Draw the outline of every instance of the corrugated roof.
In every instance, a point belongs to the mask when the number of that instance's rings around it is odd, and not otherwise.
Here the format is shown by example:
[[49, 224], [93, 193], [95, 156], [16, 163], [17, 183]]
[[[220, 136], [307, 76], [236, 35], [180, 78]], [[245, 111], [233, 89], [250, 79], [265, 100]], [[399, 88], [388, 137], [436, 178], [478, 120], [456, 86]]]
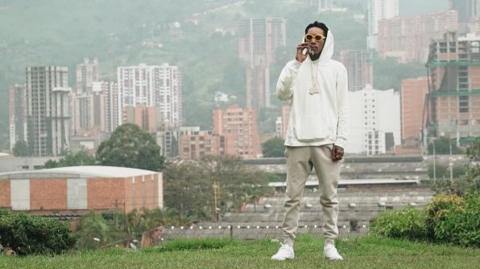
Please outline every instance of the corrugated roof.
[[98, 177], [119, 178], [139, 176], [146, 175], [157, 174], [158, 172], [147, 170], [132, 168], [105, 166], [74, 166], [72, 167], [66, 167], [47, 169], [23, 171], [19, 171], [0, 173], [0, 179], [16, 179], [39, 178], [75, 178]]

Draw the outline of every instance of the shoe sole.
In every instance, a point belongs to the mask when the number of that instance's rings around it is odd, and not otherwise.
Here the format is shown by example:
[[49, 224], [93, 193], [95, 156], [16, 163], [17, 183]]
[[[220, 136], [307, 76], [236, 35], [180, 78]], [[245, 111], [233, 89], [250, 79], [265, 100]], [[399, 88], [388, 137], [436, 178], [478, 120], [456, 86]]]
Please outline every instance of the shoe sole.
[[294, 258], [295, 257], [291, 258], [279, 259], [271, 258], [271, 260], [276, 261], [280, 261], [293, 260]]
[[343, 261], [343, 258], [341, 259], [329, 258], [325, 257], [326, 260], [333, 261]]

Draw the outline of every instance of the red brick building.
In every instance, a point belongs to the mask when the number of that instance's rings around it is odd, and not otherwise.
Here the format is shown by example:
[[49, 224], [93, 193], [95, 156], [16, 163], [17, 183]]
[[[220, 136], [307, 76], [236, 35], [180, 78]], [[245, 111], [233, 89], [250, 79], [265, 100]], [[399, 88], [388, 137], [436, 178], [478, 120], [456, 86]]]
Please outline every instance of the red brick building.
[[224, 136], [212, 133], [212, 131], [199, 131], [189, 131], [181, 132], [178, 141], [179, 155], [181, 159], [189, 160], [194, 159], [198, 159], [204, 156], [212, 155], [216, 156], [220, 156], [225, 154], [225, 138]]
[[401, 132], [402, 144], [401, 148], [396, 149], [396, 153], [413, 154], [419, 154], [421, 151], [421, 134], [425, 123], [424, 119], [426, 106], [425, 103], [426, 96], [428, 92], [428, 77], [420, 77], [416, 78], [402, 80], [400, 98], [401, 96]]
[[135, 106], [127, 106], [123, 108], [123, 123], [131, 123], [135, 124], [144, 130], [148, 132], [153, 133], [157, 131], [157, 116], [157, 109], [154, 107], [150, 107], [139, 105]]
[[27, 171], [0, 173], [0, 208], [9, 208], [13, 210], [34, 212], [41, 214], [73, 212], [86, 212], [92, 210], [101, 211], [120, 210], [124, 212], [129, 212], [135, 209], [146, 209], [163, 208], [163, 184], [162, 173], [138, 169], [119, 167], [97, 166], [79, 166]]
[[257, 131], [256, 116], [255, 110], [250, 108], [242, 108], [237, 105], [232, 105], [225, 109], [215, 109], [213, 113], [213, 133], [225, 137], [225, 154], [237, 156], [247, 159], [258, 158], [261, 154], [260, 139]]

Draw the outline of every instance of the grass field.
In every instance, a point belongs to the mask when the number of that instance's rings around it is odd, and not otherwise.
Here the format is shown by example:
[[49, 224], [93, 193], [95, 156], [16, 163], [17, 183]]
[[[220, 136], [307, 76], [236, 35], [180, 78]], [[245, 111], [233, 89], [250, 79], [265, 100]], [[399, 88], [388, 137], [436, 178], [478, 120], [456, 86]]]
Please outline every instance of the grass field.
[[352, 268], [356, 269], [367, 268], [420, 268], [424, 269], [453, 268], [479, 268], [480, 262], [480, 249], [469, 249], [443, 245], [435, 245], [377, 238], [372, 236], [347, 239], [337, 242], [338, 250], [345, 256], [345, 261], [339, 262], [331, 262], [324, 260], [322, 254], [323, 240], [306, 236], [298, 239], [295, 247], [296, 253], [296, 259], [292, 261], [280, 262], [271, 261], [270, 257], [277, 249], [278, 243], [266, 240], [256, 241], [204, 240], [176, 241], [171, 241], [161, 248], [153, 248], [139, 251], [116, 249], [72, 253], [53, 257], [40, 256], [22, 257], [12, 257], [0, 256], [0, 268], [30, 269], [47, 268], [71, 269], [92, 268], [109, 268], [113, 269], [130, 268], [153, 268], [157, 269], [180, 268], [333, 268]]

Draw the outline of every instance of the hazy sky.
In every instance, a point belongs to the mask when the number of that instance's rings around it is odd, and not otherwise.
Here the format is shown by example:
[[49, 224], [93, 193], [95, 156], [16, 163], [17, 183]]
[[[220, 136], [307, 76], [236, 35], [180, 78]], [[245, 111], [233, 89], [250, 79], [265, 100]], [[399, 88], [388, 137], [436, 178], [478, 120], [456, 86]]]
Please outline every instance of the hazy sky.
[[400, 0], [400, 15], [416, 15], [427, 14], [435, 12], [439, 12], [448, 9], [449, 3], [448, 5], [449, 0]]

